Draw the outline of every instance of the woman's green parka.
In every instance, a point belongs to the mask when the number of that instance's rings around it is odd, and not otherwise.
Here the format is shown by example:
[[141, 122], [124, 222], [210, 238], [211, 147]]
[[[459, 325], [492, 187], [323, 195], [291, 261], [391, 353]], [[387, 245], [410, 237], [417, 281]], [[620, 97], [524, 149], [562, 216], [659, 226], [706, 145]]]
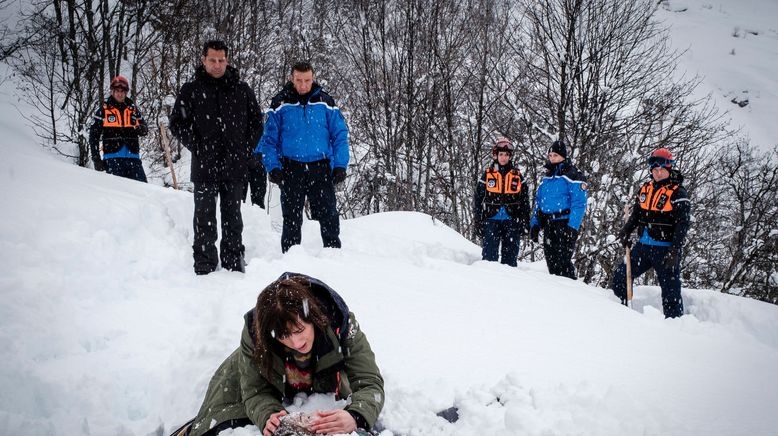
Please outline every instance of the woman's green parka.
[[[254, 314], [254, 309], [246, 314], [240, 345], [219, 367], [211, 380], [203, 403], [190, 431], [190, 436], [200, 436], [215, 426], [226, 421], [248, 418], [262, 429], [272, 413], [283, 410], [282, 402], [285, 390], [284, 383], [284, 357], [273, 352], [271, 372], [266, 373], [265, 365], [258, 365], [254, 357], [253, 322]], [[353, 313], [348, 312], [348, 322], [335, 329], [347, 328], [345, 333], [328, 328], [325, 334], [317, 330], [314, 348], [317, 358], [313, 376], [313, 391], [320, 393], [337, 392], [340, 398], [350, 398], [350, 404], [344, 409], [362, 417], [369, 430], [375, 423], [384, 403], [383, 379], [375, 361], [375, 357], [366, 337], [361, 331]], [[335, 302], [323, 302], [331, 310], [348, 309], [336, 293]], [[322, 283], [327, 292], [314, 293], [318, 299], [333, 291]]]

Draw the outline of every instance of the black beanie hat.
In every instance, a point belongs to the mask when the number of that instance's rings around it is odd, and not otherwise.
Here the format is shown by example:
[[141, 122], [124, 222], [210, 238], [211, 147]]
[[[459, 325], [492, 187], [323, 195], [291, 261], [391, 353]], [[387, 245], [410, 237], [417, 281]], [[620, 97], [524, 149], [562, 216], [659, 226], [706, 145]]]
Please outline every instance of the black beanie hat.
[[567, 154], [567, 147], [563, 140], [558, 140], [553, 142], [548, 152], [553, 152], [558, 154], [564, 158], [567, 159], [568, 155]]

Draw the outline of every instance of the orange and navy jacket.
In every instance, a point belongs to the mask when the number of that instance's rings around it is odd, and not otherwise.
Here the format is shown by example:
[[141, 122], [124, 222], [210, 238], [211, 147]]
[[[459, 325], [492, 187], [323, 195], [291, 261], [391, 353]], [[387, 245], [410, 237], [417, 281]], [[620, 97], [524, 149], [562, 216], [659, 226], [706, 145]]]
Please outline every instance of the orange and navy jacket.
[[93, 160], [99, 159], [99, 146], [102, 139], [102, 150], [105, 157], [119, 153], [124, 146], [128, 152], [121, 157], [132, 157], [139, 158], [139, 137], [144, 136], [149, 132], [146, 122], [138, 108], [130, 98], [126, 98], [124, 102], [118, 102], [110, 95], [93, 114], [93, 122], [89, 130], [89, 142]]
[[655, 241], [670, 243], [676, 248], [681, 248], [689, 228], [690, 218], [691, 202], [685, 189], [682, 185], [683, 177], [679, 172], [673, 170], [668, 178], [659, 182], [649, 181], [642, 185], [636, 196], [631, 214], [624, 229], [628, 235], [637, 227], [639, 237], [647, 230], [648, 236]]
[[475, 195], [474, 216], [479, 220], [489, 219], [497, 215], [503, 207], [510, 217], [519, 221], [519, 229], [525, 229], [529, 222], [529, 208], [528, 189], [520, 172], [510, 161], [507, 166], [502, 166], [495, 160], [492, 165], [486, 168], [475, 189]]

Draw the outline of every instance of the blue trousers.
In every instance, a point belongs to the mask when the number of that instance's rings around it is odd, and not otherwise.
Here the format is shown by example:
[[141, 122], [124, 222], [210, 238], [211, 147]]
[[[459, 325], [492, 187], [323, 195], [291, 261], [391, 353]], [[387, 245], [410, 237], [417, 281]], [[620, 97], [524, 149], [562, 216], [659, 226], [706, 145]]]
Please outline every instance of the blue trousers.
[[[670, 247], [654, 246], [637, 243], [630, 251], [631, 269], [633, 280], [652, 268], [655, 270], [660, 285], [662, 296], [662, 306], [665, 317], [671, 318], [683, 316], [683, 303], [681, 293], [680, 270], [680, 254], [677, 262], [669, 268], [664, 265], [663, 261]], [[626, 274], [626, 266], [623, 261], [616, 270], [612, 285], [613, 293], [621, 299], [622, 303], [626, 305], [627, 297]]]
[[519, 224], [516, 220], [511, 219], [505, 220], [498, 220], [486, 219], [484, 223], [482, 257], [483, 260], [492, 261], [497, 261], [499, 253], [499, 259], [502, 264], [513, 266], [517, 266], [517, 258], [520, 246], [520, 236], [521, 236]]
[[140, 159], [132, 158], [110, 158], [105, 160], [107, 171], [107, 173], [117, 176], [127, 178], [146, 183], [148, 181]]

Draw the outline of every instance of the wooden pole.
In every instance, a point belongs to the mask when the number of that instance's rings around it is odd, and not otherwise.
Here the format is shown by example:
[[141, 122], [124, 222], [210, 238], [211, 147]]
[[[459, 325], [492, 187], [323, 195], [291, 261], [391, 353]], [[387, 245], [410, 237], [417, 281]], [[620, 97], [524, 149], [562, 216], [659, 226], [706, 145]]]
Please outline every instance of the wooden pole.
[[[625, 250], [625, 254], [624, 258], [626, 267], [626, 274], [627, 296], [627, 307], [632, 308], [633, 288], [631, 268], [631, 247], [626, 245]], [[629, 203], [627, 203], [624, 208], [624, 217], [625, 225], [628, 220], [631, 213], [631, 208]]]
[[172, 178], [172, 185], [174, 189], [178, 190], [177, 180], [171, 156], [170, 145], [170, 138], [168, 134], [166, 126], [162, 123], [159, 123], [160, 135], [163, 147], [165, 159], [168, 166], [170, 170]]

